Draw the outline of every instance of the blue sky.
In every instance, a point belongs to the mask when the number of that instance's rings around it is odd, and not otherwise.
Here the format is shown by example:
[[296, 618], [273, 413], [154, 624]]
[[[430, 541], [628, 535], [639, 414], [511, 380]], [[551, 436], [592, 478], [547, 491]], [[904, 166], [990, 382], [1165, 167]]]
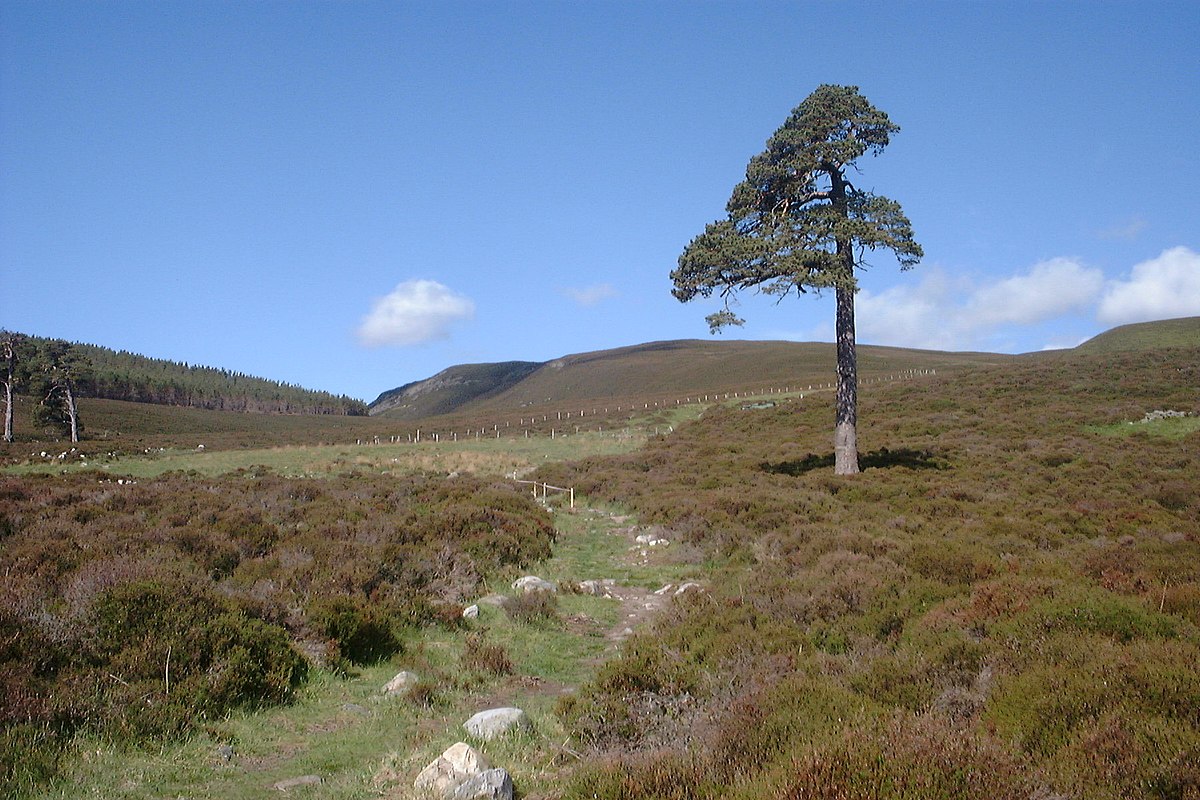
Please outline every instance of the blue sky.
[[[795, 107], [820, 83], [853, 84], [903, 128], [883, 155], [863, 160], [856, 183], [902, 202], [927, 256], [909, 273], [881, 254], [863, 276], [858, 308], [860, 343], [1021, 353], [1076, 343], [1116, 324], [1200, 314], [1200, 57], [1200, 4], [1193, 2], [386, 2], [5, 2], [0, 5], [0, 327], [229, 369], [372, 400], [378, 393], [457, 363], [534, 360], [655, 340], [709, 337], [704, 318], [719, 302], [680, 304], [671, 296], [669, 274], [685, 244], [718, 216], [750, 158]], [[772, 300], [748, 296], [739, 311], [749, 322], [724, 337], [830, 341], [832, 298]]]

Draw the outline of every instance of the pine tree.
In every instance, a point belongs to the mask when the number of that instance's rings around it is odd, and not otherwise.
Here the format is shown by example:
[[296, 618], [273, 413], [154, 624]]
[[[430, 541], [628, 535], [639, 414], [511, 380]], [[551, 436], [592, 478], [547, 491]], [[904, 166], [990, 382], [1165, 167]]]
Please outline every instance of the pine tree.
[[913, 267], [924, 254], [898, 202], [855, 187], [846, 176], [864, 154], [879, 155], [899, 128], [852, 86], [822, 85], [803, 101], [767, 142], [766, 149], [748, 162], [745, 179], [736, 186], [726, 207], [727, 217], [709, 224], [684, 250], [672, 275], [674, 296], [684, 302], [719, 291], [726, 307], [707, 318], [713, 332], [745, 322], [729, 308], [738, 291], [752, 288], [777, 297], [833, 289], [836, 303], [837, 380], [834, 446], [836, 474], [857, 474], [857, 389], [854, 296], [857, 290], [856, 268], [862, 268], [866, 251], [892, 250], [904, 270]]

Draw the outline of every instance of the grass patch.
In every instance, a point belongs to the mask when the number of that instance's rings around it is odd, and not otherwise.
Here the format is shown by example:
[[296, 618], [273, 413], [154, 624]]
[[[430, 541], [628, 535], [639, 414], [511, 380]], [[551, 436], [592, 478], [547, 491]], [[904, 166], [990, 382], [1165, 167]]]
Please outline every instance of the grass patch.
[[1091, 425], [1084, 427], [1087, 431], [1107, 436], [1124, 437], [1140, 435], [1170, 439], [1181, 439], [1200, 431], [1200, 416], [1188, 416], [1153, 420], [1145, 422], [1125, 422], [1108, 425]]
[[[64, 474], [99, 469], [118, 477], [149, 478], [176, 471], [212, 477], [235, 472], [267, 470], [288, 477], [322, 477], [354, 471], [364, 471], [379, 474], [405, 474], [415, 472], [467, 473], [496, 476], [527, 472], [541, 464], [581, 457], [611, 455], [633, 451], [646, 442], [647, 434], [637, 431], [626, 433], [596, 433], [531, 437], [391, 444], [289, 446], [242, 450], [174, 449], [154, 450], [139, 455], [73, 454], [60, 460], [58, 450], [0, 470], [9, 474]], [[96, 449], [95, 443], [85, 443], [80, 447]]]

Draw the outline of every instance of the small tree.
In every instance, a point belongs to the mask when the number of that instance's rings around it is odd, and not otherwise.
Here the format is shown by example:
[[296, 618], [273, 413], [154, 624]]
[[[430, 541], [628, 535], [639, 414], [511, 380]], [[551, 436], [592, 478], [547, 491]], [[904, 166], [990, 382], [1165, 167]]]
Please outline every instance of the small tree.
[[26, 366], [29, 346], [28, 338], [21, 334], [0, 329], [0, 357], [3, 361], [3, 370], [2, 379], [4, 386], [4, 400], [5, 404], [3, 440], [8, 443], [13, 442], [13, 424], [14, 392], [26, 377], [23, 371]]
[[745, 180], [736, 186], [726, 207], [727, 217], [709, 224], [684, 250], [672, 275], [674, 296], [684, 302], [719, 291], [726, 307], [707, 318], [713, 333], [728, 325], [744, 324], [729, 308], [738, 291], [751, 288], [782, 298], [793, 292], [834, 290], [836, 305], [837, 380], [834, 445], [836, 474], [857, 474], [857, 392], [854, 296], [857, 290], [856, 268], [863, 268], [865, 251], [892, 250], [904, 270], [913, 267], [924, 253], [913, 237], [911, 224], [896, 201], [856, 188], [846, 176], [863, 154], [880, 154], [898, 128], [852, 86], [821, 85], [802, 103], [768, 141], [765, 150], [749, 161]]
[[77, 393], [79, 385], [90, 378], [91, 365], [88, 359], [69, 343], [61, 340], [49, 340], [37, 351], [34, 391], [41, 398], [34, 408], [34, 419], [36, 424], [58, 428], [62, 433], [69, 433], [72, 442], [78, 442], [82, 426], [79, 420], [77, 405]]

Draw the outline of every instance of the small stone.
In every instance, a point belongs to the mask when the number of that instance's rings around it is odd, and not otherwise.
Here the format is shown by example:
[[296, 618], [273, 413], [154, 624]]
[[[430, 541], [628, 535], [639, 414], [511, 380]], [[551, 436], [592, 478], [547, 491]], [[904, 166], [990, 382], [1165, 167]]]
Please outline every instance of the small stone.
[[272, 788], [285, 793], [294, 788], [305, 786], [309, 786], [318, 785], [323, 783], [323, 778], [317, 775], [306, 775], [284, 780], [273, 784]]
[[223, 762], [227, 763], [231, 761], [235, 754], [234, 748], [227, 744], [222, 744], [217, 747], [216, 750], [218, 756]]
[[464, 609], [462, 613], [462, 618], [471, 620], [478, 619], [480, 613], [479, 604], [473, 604]]
[[580, 593], [600, 597], [611, 597], [613, 588], [616, 582], [612, 579], [593, 580], [581, 581], [578, 585]]
[[537, 576], [529, 575], [518, 579], [512, 584], [512, 588], [517, 591], [527, 594], [535, 592], [556, 592], [557, 588], [554, 584]]
[[417, 683], [419, 679], [416, 673], [409, 671], [401, 671], [394, 676], [383, 688], [383, 693], [389, 695], [403, 693]]
[[532, 730], [532, 724], [525, 712], [519, 708], [511, 707], [501, 707], [479, 712], [466, 721], [463, 726], [469, 734], [480, 740], [488, 741], [512, 732]]

